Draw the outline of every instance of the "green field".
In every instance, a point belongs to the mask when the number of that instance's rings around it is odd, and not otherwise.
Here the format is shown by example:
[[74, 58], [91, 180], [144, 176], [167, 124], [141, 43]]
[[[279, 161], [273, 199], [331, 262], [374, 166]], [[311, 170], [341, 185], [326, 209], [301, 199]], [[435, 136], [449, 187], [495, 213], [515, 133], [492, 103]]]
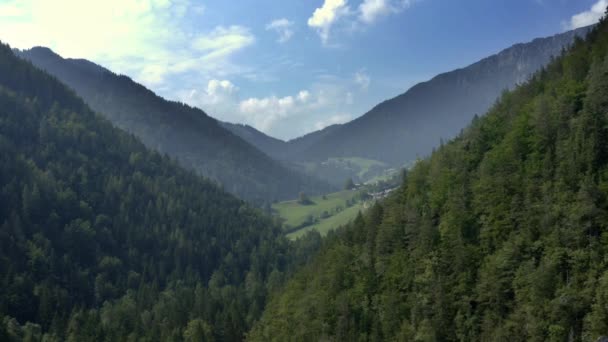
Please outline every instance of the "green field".
[[[358, 212], [364, 210], [365, 202], [363, 194], [370, 195], [367, 193], [378, 191], [378, 184], [370, 184], [359, 187], [357, 190], [346, 190], [325, 195], [310, 197], [311, 204], [303, 205], [297, 200], [286, 201], [273, 204], [272, 209], [275, 215], [279, 216], [282, 220], [284, 228], [288, 238], [295, 239], [303, 235], [308, 231], [315, 230], [324, 235], [331, 230], [348, 223], [355, 218]], [[377, 180], [391, 180], [396, 174], [396, 172], [392, 172], [383, 177], [377, 177]], [[371, 161], [360, 158], [349, 158], [352, 159], [358, 159], [358, 162], [368, 161], [370, 166], [375, 164]], [[345, 204], [349, 201], [350, 205]], [[369, 196], [367, 201], [370, 201]]]
[[359, 169], [358, 172], [358, 177], [362, 178], [369, 172], [371, 168], [375, 166], [385, 168], [388, 166], [384, 163], [379, 161], [357, 157], [349, 157], [347, 158], [331, 158], [327, 161], [339, 163], [343, 163], [354, 166], [354, 167]]
[[272, 209], [282, 218], [285, 220], [284, 223], [287, 227], [295, 227], [304, 223], [310, 215], [314, 218], [320, 217], [325, 210], [328, 214], [333, 215], [336, 208], [339, 207], [345, 208], [345, 202], [354, 198], [358, 193], [358, 191], [349, 190], [334, 193], [326, 195], [326, 199], [323, 199], [322, 196], [316, 196], [310, 198], [313, 204], [307, 205], [302, 205], [295, 200], [277, 203], [272, 205]]
[[330, 158], [322, 162], [308, 162], [300, 163], [300, 165], [307, 174], [314, 175], [332, 183], [342, 186], [349, 177], [358, 182], [364, 182], [369, 179], [382, 174], [389, 166], [382, 162], [374, 160], [357, 157], [337, 157]]
[[290, 239], [296, 239], [301, 236], [312, 230], [317, 230], [323, 235], [327, 234], [331, 230], [346, 224], [350, 222], [355, 218], [359, 211], [363, 211], [364, 210], [362, 202], [357, 204], [342, 211], [336, 214], [313, 225], [306, 227], [286, 235]]

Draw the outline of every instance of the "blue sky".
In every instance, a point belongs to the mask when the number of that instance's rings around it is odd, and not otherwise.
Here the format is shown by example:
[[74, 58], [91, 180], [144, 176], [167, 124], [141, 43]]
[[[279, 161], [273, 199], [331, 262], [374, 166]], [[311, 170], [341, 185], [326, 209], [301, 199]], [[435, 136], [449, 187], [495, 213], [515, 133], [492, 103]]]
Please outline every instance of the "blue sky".
[[185, 102], [201, 108], [210, 115], [222, 120], [249, 124], [273, 136], [285, 139], [293, 138], [333, 123], [345, 122], [363, 114], [379, 102], [404, 92], [415, 83], [426, 80], [439, 73], [465, 66], [516, 43], [554, 34], [597, 21], [608, 4], [608, 0], [275, 0], [204, 1], [184, 0], [110, 0], [102, 1], [56, 0], [0, 0], [0, 39], [18, 48], [27, 48], [37, 45], [48, 46], [63, 56], [90, 59], [116, 72], [128, 75], [166, 98]]

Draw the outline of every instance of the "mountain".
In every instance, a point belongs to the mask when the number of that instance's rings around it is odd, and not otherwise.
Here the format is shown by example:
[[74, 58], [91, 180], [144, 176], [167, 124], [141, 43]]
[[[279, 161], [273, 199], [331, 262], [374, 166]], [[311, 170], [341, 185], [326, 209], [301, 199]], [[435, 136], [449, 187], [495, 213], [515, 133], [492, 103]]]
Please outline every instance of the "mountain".
[[175, 158], [184, 166], [221, 183], [226, 190], [243, 198], [256, 203], [284, 199], [296, 198], [299, 192], [319, 193], [332, 190], [327, 184], [288, 168], [273, 159], [223, 127], [219, 122], [202, 111], [184, 104], [165, 100], [126, 76], [117, 75], [106, 69], [86, 60], [63, 58], [47, 48], [39, 47], [24, 51], [15, 51], [18, 55], [53, 75], [76, 91], [92, 109], [103, 114], [116, 126], [132, 133], [139, 138], [149, 147]]
[[485, 113], [505, 89], [509, 89], [529, 78], [531, 74], [545, 66], [554, 56], [558, 56], [577, 36], [585, 35], [589, 28], [582, 28], [551, 37], [538, 39], [526, 44], [518, 44], [490, 57], [484, 59], [465, 68], [438, 75], [429, 81], [415, 85], [405, 93], [378, 105], [364, 115], [348, 123], [342, 125], [331, 134], [309, 147], [300, 157], [305, 159], [324, 160], [330, 157], [351, 157], [355, 156], [382, 161], [395, 165], [399, 165], [425, 155], [438, 145], [441, 138], [448, 139], [453, 137], [476, 115]]
[[239, 341], [261, 312], [269, 292], [279, 286], [288, 269], [295, 266], [293, 255], [304, 255], [289, 244], [278, 225], [271, 219], [193, 172], [183, 169], [167, 157], [146, 148], [139, 140], [117, 128], [90, 108], [67, 87], [54, 78], [14, 55], [10, 48], [0, 44], [0, 341], [143, 341], [206, 340]]
[[248, 125], [224, 122], [219, 123], [226, 129], [230, 131], [235, 135], [241, 138], [273, 158], [281, 160], [285, 159], [287, 150], [285, 141], [271, 137], [263, 133]]
[[[402, 186], [386, 201], [374, 206], [348, 226], [329, 236], [318, 256], [273, 297], [260, 321], [247, 336], [252, 341], [605, 341], [608, 329], [608, 21], [604, 19], [584, 40], [576, 40], [570, 50], [513, 91], [506, 92], [484, 117], [477, 118], [453, 140], [439, 147], [429, 158], [419, 161], [405, 176]], [[401, 140], [396, 147], [406, 148]]]
[[304, 154], [307, 149], [340, 126], [333, 125], [319, 131], [314, 132], [287, 142], [269, 136], [248, 125], [221, 122], [223, 126], [252, 145], [258, 148], [277, 160], [281, 160], [284, 165], [297, 172], [303, 172], [311, 177], [315, 177], [329, 183], [335, 188], [341, 188], [346, 180], [350, 179], [359, 183], [363, 183], [377, 176], [382, 176], [389, 167], [385, 164], [374, 160], [364, 160], [360, 158], [332, 158], [318, 162], [303, 161], [296, 156]]
[[[379, 104], [362, 116], [348, 123], [327, 128], [284, 143], [281, 149], [281, 141], [275, 141], [270, 147], [262, 138], [248, 139], [244, 133], [236, 130], [232, 131], [276, 159], [293, 161], [322, 162], [333, 157], [359, 157], [384, 162], [398, 167], [419, 157], [426, 155], [439, 145], [440, 139], [449, 139], [458, 134], [474, 116], [483, 114], [494, 104], [504, 90], [509, 89], [527, 80], [532, 74], [546, 65], [578, 36], [582, 36], [589, 31], [589, 26], [550, 37], [536, 39], [531, 42], [513, 46], [464, 68], [441, 74], [426, 82], [417, 84], [403, 94]], [[255, 136], [249, 128], [246, 135]]]
[[337, 129], [340, 125], [332, 125], [325, 128], [288, 141], [287, 142], [267, 135], [248, 125], [221, 122], [222, 126], [229, 130], [233, 133], [270, 156], [275, 159], [283, 161], [302, 161], [298, 156], [303, 153], [309, 148], [323, 138], [329, 135]]

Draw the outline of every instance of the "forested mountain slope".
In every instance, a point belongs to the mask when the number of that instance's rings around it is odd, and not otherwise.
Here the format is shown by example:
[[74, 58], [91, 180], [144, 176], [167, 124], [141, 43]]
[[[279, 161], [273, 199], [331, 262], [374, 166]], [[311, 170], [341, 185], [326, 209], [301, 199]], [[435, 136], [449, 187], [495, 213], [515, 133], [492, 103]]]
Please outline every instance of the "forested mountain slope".
[[442, 146], [427, 159], [420, 161], [407, 175], [400, 189], [387, 201], [370, 209], [366, 215], [330, 237], [319, 256], [288, 283], [281, 293], [274, 296], [260, 321], [249, 335], [251, 341], [594, 341], [608, 332], [608, 23], [603, 19], [585, 41], [577, 40], [567, 54], [551, 63], [528, 82], [503, 96], [485, 117], [477, 118], [454, 140]]
[[287, 152], [287, 145], [285, 141], [269, 136], [248, 125], [224, 122], [219, 123], [225, 128], [257, 148], [275, 159], [284, 160]]
[[121, 131], [93, 111], [69, 89], [55, 79], [14, 55], [9, 47], [0, 44], [0, 341], [119, 341], [132, 340], [151, 341], [210, 340], [239, 341], [263, 309], [267, 293], [277, 286], [294, 260], [279, 226], [246, 204], [190, 171], [185, 171], [168, 158], [150, 150], [132, 136]]
[[342, 125], [337, 125], [319, 139], [318, 134], [309, 135], [288, 143], [288, 148], [302, 146], [306, 141], [311, 140], [306, 148], [286, 155], [299, 161], [306, 160], [325, 160], [331, 157], [361, 157], [384, 162], [398, 166], [426, 155], [439, 144], [441, 138], [448, 139], [457, 135], [474, 116], [485, 113], [505, 89], [511, 89], [517, 84], [525, 81], [535, 72], [547, 64], [553, 56], [558, 56], [564, 47], [568, 46], [576, 36], [584, 35], [590, 28], [582, 28], [550, 37], [537, 39], [528, 43], [515, 45], [496, 54], [464, 68], [441, 74], [428, 81], [416, 85], [403, 94], [379, 104], [361, 117]]
[[198, 109], [190, 107], [184, 104], [165, 100], [126, 76], [117, 75], [108, 70], [86, 60], [64, 59], [47, 48], [39, 47], [24, 51], [17, 51], [18, 55], [30, 61], [35, 65], [55, 76], [73, 89], [96, 111], [100, 112], [118, 127], [133, 133], [149, 147], [178, 159], [181, 164], [221, 183], [224, 189], [245, 199], [256, 202], [295, 198], [300, 191], [319, 193], [331, 190], [328, 185], [320, 181], [285, 167], [225, 128], [216, 120]]

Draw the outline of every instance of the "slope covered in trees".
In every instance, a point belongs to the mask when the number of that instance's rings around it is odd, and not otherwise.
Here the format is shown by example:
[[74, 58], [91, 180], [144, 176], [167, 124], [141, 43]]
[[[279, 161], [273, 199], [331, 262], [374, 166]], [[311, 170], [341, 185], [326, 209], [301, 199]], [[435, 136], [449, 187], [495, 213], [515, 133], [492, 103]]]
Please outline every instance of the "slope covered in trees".
[[[148, 150], [135, 138], [121, 131], [93, 111], [69, 89], [55, 79], [15, 56], [8, 46], [0, 45], [0, 341], [120, 341], [124, 340], [159, 341], [186, 340], [190, 341], [211, 340], [239, 341], [261, 312], [268, 292], [276, 288], [294, 261], [290, 248], [278, 225], [246, 204], [190, 171], [185, 171], [167, 157]], [[314, 249], [313, 239], [305, 248]]]
[[300, 191], [312, 193], [328, 192], [332, 189], [329, 185], [312, 177], [304, 175], [281, 164], [224, 127], [219, 122], [202, 111], [180, 103], [165, 100], [127, 77], [117, 75], [108, 70], [86, 60], [64, 59], [49, 49], [39, 47], [24, 51], [17, 51], [18, 55], [30, 61], [35, 65], [48, 72], [75, 90], [77, 94], [83, 98], [91, 108], [106, 116], [113, 124], [134, 134], [149, 147], [176, 158], [181, 164], [221, 183], [225, 190], [256, 203], [295, 198]]
[[287, 145], [285, 141], [271, 137], [263, 133], [248, 125], [224, 122], [219, 123], [225, 128], [265, 153], [274, 158], [280, 160], [286, 160], [288, 152], [286, 146]]
[[400, 189], [385, 203], [375, 206], [349, 226], [330, 236], [317, 258], [289, 281], [281, 293], [273, 297], [262, 318], [249, 335], [251, 341], [323, 340], [337, 341], [595, 341], [608, 332], [608, 23], [605, 19], [589, 35], [586, 41], [577, 40], [567, 54], [551, 63], [528, 82], [503, 96], [485, 117], [474, 119], [470, 126], [451, 142], [438, 148], [429, 159], [421, 160], [407, 175]]

